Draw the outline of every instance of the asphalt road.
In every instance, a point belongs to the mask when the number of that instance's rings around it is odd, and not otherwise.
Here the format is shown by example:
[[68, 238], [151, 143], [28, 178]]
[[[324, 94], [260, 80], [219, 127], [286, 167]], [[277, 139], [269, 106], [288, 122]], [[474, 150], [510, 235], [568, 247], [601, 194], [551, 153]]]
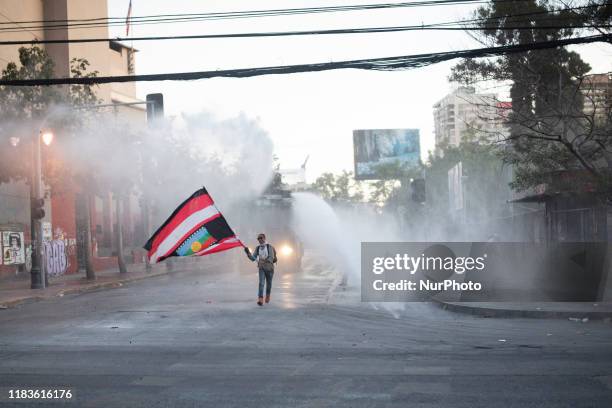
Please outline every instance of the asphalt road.
[[[255, 303], [255, 272], [252, 265], [243, 273], [228, 267], [182, 273], [135, 282], [122, 288], [70, 296], [0, 311], [0, 406], [152, 407], [370, 407], [612, 407], [612, 323], [525, 319], [491, 319], [451, 313], [429, 304], [419, 303], [383, 307], [360, 303], [357, 291], [331, 291], [334, 277], [323, 267], [311, 263], [304, 274], [276, 273], [272, 304], [259, 308]], [[20, 400], [8, 398], [11, 389], [71, 389], [71, 400]]]

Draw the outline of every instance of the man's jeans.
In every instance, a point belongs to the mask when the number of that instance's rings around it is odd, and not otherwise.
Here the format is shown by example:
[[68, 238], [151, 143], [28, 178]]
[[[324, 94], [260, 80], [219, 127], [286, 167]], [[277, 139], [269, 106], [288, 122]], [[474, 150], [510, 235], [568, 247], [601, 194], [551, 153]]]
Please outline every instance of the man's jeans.
[[264, 282], [265, 280], [266, 291], [266, 295], [270, 295], [271, 291], [272, 282], [274, 271], [267, 272], [263, 268], [259, 268], [259, 287], [258, 296], [263, 298]]

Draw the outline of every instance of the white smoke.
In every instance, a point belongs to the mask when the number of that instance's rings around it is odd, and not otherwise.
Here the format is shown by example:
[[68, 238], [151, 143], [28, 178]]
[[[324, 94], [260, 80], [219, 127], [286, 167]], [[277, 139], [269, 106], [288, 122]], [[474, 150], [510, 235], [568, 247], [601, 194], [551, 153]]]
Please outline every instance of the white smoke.
[[[144, 194], [157, 210], [154, 215], [153, 227], [166, 219], [177, 205], [203, 186], [207, 188], [220, 208], [229, 207], [237, 202], [252, 199], [262, 192], [271, 179], [272, 171], [273, 143], [259, 122], [242, 114], [236, 117], [220, 120], [208, 112], [186, 115], [173, 120], [161, 120], [149, 127], [145, 122], [126, 121], [111, 112], [77, 110], [64, 106], [56, 106], [49, 110], [49, 114], [44, 119], [18, 122], [6, 121], [0, 124], [1, 136], [21, 135], [19, 154], [30, 154], [30, 142], [42, 128], [52, 129], [55, 136], [51, 146], [43, 146], [43, 178], [52, 183], [59, 178], [71, 178], [79, 185], [87, 185], [92, 192], [120, 191], [138, 196]], [[61, 193], [60, 189], [52, 190], [52, 194]]]
[[400, 232], [397, 228], [395, 220], [377, 213], [370, 207], [361, 207], [333, 208], [327, 202], [317, 195], [309, 193], [296, 193], [294, 207], [294, 227], [297, 233], [303, 239], [306, 248], [311, 249], [324, 258], [342, 275], [346, 277], [348, 285], [359, 287], [360, 283], [360, 258], [362, 242], [376, 242], [399, 241], [403, 239]]

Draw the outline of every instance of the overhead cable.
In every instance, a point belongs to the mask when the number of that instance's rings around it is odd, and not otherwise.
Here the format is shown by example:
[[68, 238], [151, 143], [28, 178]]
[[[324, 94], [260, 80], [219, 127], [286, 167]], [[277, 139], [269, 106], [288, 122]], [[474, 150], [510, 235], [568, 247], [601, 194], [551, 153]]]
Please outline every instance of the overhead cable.
[[[0, 46], [5, 45], [26, 45], [49, 44], [78, 43], [89, 43], [115, 41], [122, 41], [126, 42], [141, 41], [208, 39], [254, 38], [300, 36], [327, 35], [358, 34], [403, 32], [410, 31], [481, 31], [489, 28], [478, 26], [456, 26], [432, 24], [426, 25], [379, 27], [339, 29], [295, 31], [236, 33], [185, 35], [175, 36], [118, 37], [112, 38], [86, 38], [64, 39], [42, 40], [20, 40], [0, 41]], [[512, 26], [507, 24], [503, 30], [556, 30], [574, 28], [591, 28], [588, 26], [579, 27], [566, 25], [545, 25], [541, 26], [521, 25]], [[612, 25], [599, 25], [598, 28], [611, 29]]]
[[355, 69], [385, 71], [402, 70], [422, 67], [458, 58], [470, 58], [491, 57], [514, 53], [555, 48], [570, 45], [612, 41], [612, 34], [605, 34], [591, 36], [515, 45], [463, 50], [446, 52], [344, 61], [308, 64], [233, 69], [209, 71], [118, 76], [52, 78], [46, 79], [0, 80], [0, 86], [29, 86], [52, 85], [81, 84], [89, 85], [109, 83], [151, 81], [180, 80], [193, 80], [220, 77], [241, 78], [265, 75], [313, 72], [342, 69]]

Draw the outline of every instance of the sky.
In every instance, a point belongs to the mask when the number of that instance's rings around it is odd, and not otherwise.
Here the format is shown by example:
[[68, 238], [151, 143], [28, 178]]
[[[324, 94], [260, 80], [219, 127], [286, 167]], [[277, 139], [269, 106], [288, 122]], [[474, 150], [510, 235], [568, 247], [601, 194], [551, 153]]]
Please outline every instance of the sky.
[[[163, 92], [166, 115], [174, 117], [207, 111], [221, 119], [243, 114], [257, 121], [269, 134], [282, 168], [297, 168], [310, 155], [306, 171], [307, 181], [312, 181], [323, 172], [339, 173], [343, 170], [353, 170], [352, 130], [357, 129], [388, 128], [415, 128], [420, 130], [422, 159], [434, 146], [432, 105], [454, 89], [447, 79], [455, 60], [418, 69], [388, 72], [344, 70], [247, 78], [226, 78], [184, 81], [137, 82], [137, 93], [142, 99], [149, 93]], [[406, 55], [481, 47], [476, 41], [461, 31], [420, 31], [393, 33], [238, 39], [207, 39], [146, 42], [136, 42], [136, 74], [197, 71], [323, 62]], [[277, 17], [131, 26], [131, 36], [172, 35], [280, 31], [410, 25], [459, 20], [470, 17], [476, 6], [456, 5]], [[197, 13], [363, 4], [372, 4], [382, 1], [344, 0], [327, 1], [285, 0], [251, 1], [235, 0], [214, 1], [178, 0], [132, 0], [132, 16], [183, 13]], [[612, 47], [608, 43], [574, 47], [597, 73], [612, 71]], [[108, 0], [110, 17], [125, 17], [130, 0]], [[125, 26], [110, 27], [111, 37], [125, 36]], [[495, 92], [500, 88], [485, 88], [480, 91]]]

